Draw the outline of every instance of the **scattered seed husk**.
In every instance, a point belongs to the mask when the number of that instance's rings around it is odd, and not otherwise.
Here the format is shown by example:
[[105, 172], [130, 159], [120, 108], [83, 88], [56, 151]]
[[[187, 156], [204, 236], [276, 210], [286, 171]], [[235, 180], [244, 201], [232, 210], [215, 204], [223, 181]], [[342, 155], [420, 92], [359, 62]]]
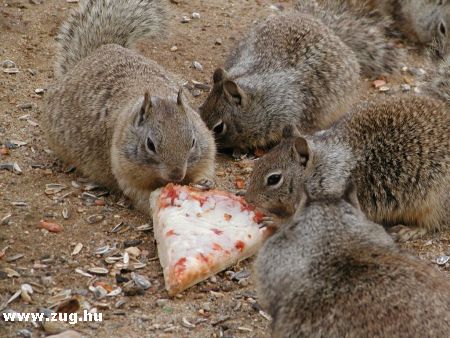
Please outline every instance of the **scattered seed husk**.
[[70, 254], [73, 256], [79, 254], [83, 247], [83, 244], [81, 243], [77, 243], [72, 253]]
[[439, 265], [445, 265], [450, 259], [450, 257], [446, 255], [444, 255], [437, 257], [436, 262]]
[[119, 308], [123, 306], [126, 302], [126, 300], [122, 299], [118, 300], [115, 304], [115, 308]]
[[184, 327], [189, 329], [194, 328], [197, 326], [193, 324], [188, 321], [186, 317], [182, 317], [181, 324]]
[[109, 245], [105, 245], [107, 246], [103, 246], [96, 249], [94, 253], [96, 255], [101, 255], [107, 253], [111, 249]]
[[107, 275], [109, 271], [108, 269], [100, 267], [93, 267], [88, 269], [88, 272], [99, 275]]
[[94, 293], [95, 298], [97, 299], [101, 299], [107, 296], [108, 292], [101, 286], [100, 285], [96, 286], [89, 286], [89, 290]]
[[0, 306], [0, 311], [4, 309], [12, 302], [20, 296], [22, 291], [20, 288], [19, 290], [14, 293], [7, 301]]
[[129, 264], [130, 258], [128, 252], [125, 252], [123, 255], [123, 264], [127, 266]]
[[51, 184], [46, 184], [45, 193], [45, 194], [50, 195], [52, 195], [58, 193], [67, 188], [67, 186], [60, 184], [53, 183]]
[[232, 318], [231, 317], [227, 315], [226, 316], [222, 316], [220, 317], [216, 320], [212, 322], [211, 323], [212, 326], [217, 326], [219, 324], [223, 323], [228, 320]]
[[88, 184], [84, 186], [83, 190], [86, 191], [92, 191], [100, 188], [101, 186], [97, 184], [93, 183], [88, 183]]
[[248, 332], [253, 332], [253, 329], [244, 327], [239, 327], [237, 328], [239, 331]]
[[0, 170], [7, 170], [19, 175], [22, 174], [22, 171], [19, 165], [15, 162], [13, 163], [8, 163], [0, 164]]
[[259, 310], [259, 314], [267, 320], [270, 321], [272, 320], [272, 317], [268, 314], [262, 310]]
[[12, 262], [17, 260], [25, 256], [23, 255], [25, 254], [16, 254], [11, 256], [10, 256], [6, 258], [6, 262]]
[[117, 262], [122, 260], [123, 259], [122, 255], [118, 256], [109, 256], [104, 259], [104, 261], [108, 264], [113, 264]]
[[29, 282], [29, 283], [32, 287], [34, 292], [42, 294], [43, 292], [44, 294], [45, 289], [46, 288], [42, 285], [34, 282]]
[[138, 226], [136, 229], [136, 230], [141, 231], [149, 231], [153, 229], [153, 226], [149, 224], [143, 224], [145, 225]]
[[89, 224], [93, 224], [97, 223], [101, 221], [105, 218], [103, 215], [95, 214], [94, 215], [90, 215], [87, 219], [87, 221]]
[[193, 80], [192, 79], [192, 84], [193, 84], [195, 88], [203, 90], [210, 90], [210, 88], [212, 87], [207, 84]]
[[17, 201], [16, 202], [12, 202], [10, 203], [14, 206], [21, 207], [26, 207], [29, 205], [25, 202], [21, 201]]
[[151, 287], [151, 283], [148, 279], [141, 275], [140, 275], [133, 272], [131, 274], [132, 281], [133, 280], [137, 286], [145, 290]]
[[59, 304], [71, 298], [72, 290], [70, 289], [65, 289], [55, 295], [51, 297], [46, 300], [47, 304]]
[[122, 293], [122, 289], [121, 287], [117, 287], [117, 288], [107, 294], [108, 297], [112, 297], [120, 295]]
[[130, 255], [134, 257], [139, 257], [141, 253], [141, 250], [139, 248], [132, 246], [134, 247], [129, 247], [125, 249], [125, 252]]
[[122, 229], [124, 225], [124, 222], [121, 221], [121, 222], [115, 225], [111, 231], [111, 233], [116, 233]]
[[84, 276], [87, 277], [91, 278], [94, 277], [94, 276], [78, 268], [74, 270], [76, 271], [75, 272]]
[[2, 72], [9, 74], [15, 74], [20, 72], [18, 68], [6, 68], [2, 70], [4, 71]]
[[0, 225], [8, 225], [10, 220], [11, 220], [12, 216], [12, 214], [7, 214], [7, 215], [3, 217], [0, 221]]
[[63, 208], [62, 213], [63, 218], [65, 219], [69, 219], [69, 212], [67, 208]]
[[16, 271], [10, 268], [6, 267], [5, 267], [0, 270], [7, 274], [7, 277], [11, 278], [14, 277], [20, 277], [20, 274]]

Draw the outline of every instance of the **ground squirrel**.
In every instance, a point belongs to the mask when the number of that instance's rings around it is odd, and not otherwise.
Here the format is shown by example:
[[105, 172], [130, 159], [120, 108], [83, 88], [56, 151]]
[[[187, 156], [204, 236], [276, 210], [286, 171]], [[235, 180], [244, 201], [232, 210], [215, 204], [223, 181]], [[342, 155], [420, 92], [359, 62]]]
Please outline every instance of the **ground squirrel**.
[[[446, 0], [338, 0], [358, 10], [366, 11], [374, 17], [383, 20], [386, 18], [392, 19], [393, 23], [391, 30], [395, 30], [400, 32], [408, 39], [419, 44], [430, 47], [438, 56], [442, 57], [449, 53], [450, 37], [449, 29], [450, 27], [450, 1]], [[327, 2], [331, 0], [320, 0], [320, 2]]]
[[419, 226], [413, 231], [403, 231], [402, 238], [406, 239], [410, 236], [422, 235], [428, 230], [447, 227], [450, 219], [450, 117], [448, 99], [450, 89], [448, 77], [450, 62], [441, 64], [440, 71], [443, 78], [435, 78], [433, 83], [429, 83], [426, 95], [404, 95], [381, 98], [355, 105], [347, 115], [329, 129], [303, 139], [293, 125], [284, 129], [285, 140], [256, 162], [246, 195], [247, 200], [269, 211], [283, 220], [292, 216], [301, 197], [296, 193], [304, 182], [308, 182], [311, 190], [339, 191], [350, 175], [358, 187], [358, 196], [363, 210], [372, 221], [386, 225], [406, 224]]
[[399, 61], [404, 54], [387, 38], [387, 33], [392, 24], [391, 19], [387, 16], [373, 16], [360, 6], [352, 6], [342, 0], [322, 0], [318, 2], [314, 0], [298, 0], [295, 7], [299, 11], [307, 13], [322, 21], [329, 28], [347, 45], [352, 49], [356, 56], [360, 65], [362, 75], [370, 78], [378, 76], [382, 73], [389, 72], [393, 72], [399, 68]]
[[57, 80], [47, 95], [47, 102], [42, 121], [50, 145], [60, 159], [73, 165], [91, 179], [111, 189], [123, 191], [134, 203], [137, 208], [148, 211], [148, 198], [151, 191], [170, 181], [185, 183], [192, 182], [209, 183], [214, 179], [215, 147], [213, 136], [199, 116], [190, 106], [179, 88], [179, 81], [155, 62], [146, 58], [127, 48], [140, 38], [161, 36], [163, 32], [166, 15], [166, 0], [93, 0], [82, 2], [62, 27], [59, 37], [59, 53], [55, 69]]
[[270, 17], [252, 29], [239, 43], [226, 62], [225, 69], [218, 68], [214, 73], [213, 78], [214, 85], [208, 97], [200, 109], [201, 115], [208, 127], [214, 131], [219, 147], [247, 150], [257, 147], [265, 147], [279, 142], [283, 126], [287, 123], [294, 123], [304, 132], [308, 133], [326, 127], [338, 118], [352, 100], [359, 80], [359, 65], [353, 52], [328, 28], [312, 16], [294, 12]]
[[272, 337], [447, 337], [450, 329], [450, 281], [435, 268], [399, 250], [383, 227], [368, 220], [359, 209], [354, 186], [349, 185], [343, 194], [309, 196], [307, 190], [303, 191], [299, 209], [291, 222], [285, 224], [265, 242], [258, 254], [255, 264], [258, 300], [273, 318]]
[[357, 93], [361, 68], [363, 76], [377, 75], [381, 72], [391, 70], [397, 62], [396, 50], [389, 46], [383, 31], [383, 23], [354, 16], [349, 16], [342, 10], [319, 15], [320, 10], [314, 10], [312, 5], [310, 11], [297, 11], [270, 17], [254, 27], [238, 44], [225, 63], [225, 69], [217, 68], [213, 75], [213, 88], [200, 110], [202, 117], [210, 129], [214, 130], [219, 147], [239, 149], [246, 151], [258, 147], [269, 147], [280, 142], [283, 126], [288, 122], [294, 124], [304, 133], [309, 133], [325, 128], [338, 119]]

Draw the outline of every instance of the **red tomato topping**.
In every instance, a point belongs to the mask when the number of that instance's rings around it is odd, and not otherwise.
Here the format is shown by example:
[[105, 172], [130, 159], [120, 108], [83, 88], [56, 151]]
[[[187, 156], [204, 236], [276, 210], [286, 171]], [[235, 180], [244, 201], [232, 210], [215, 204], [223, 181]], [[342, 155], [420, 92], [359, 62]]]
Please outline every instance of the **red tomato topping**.
[[175, 265], [174, 268], [176, 274], [181, 274], [186, 269], [186, 265], [185, 265], [187, 260], [184, 256], [183, 258], [180, 258]]
[[253, 219], [255, 223], [260, 223], [262, 219], [264, 216], [264, 214], [263, 213], [259, 211], [254, 211], [255, 215], [254, 215]]
[[237, 242], [236, 240], [235, 247], [235, 248], [239, 250], [239, 251], [243, 251], [244, 247], [245, 247], [245, 243], [243, 241], [239, 240]]
[[214, 228], [210, 230], [213, 231], [216, 235], [220, 235], [223, 234], [223, 231], [219, 229]]
[[204, 253], [200, 253], [197, 255], [197, 259], [207, 264], [209, 263], [209, 261], [208, 257], [203, 254]]
[[222, 251], [223, 249], [221, 245], [217, 243], [213, 243], [212, 248], [214, 249], [212, 250], [218, 251]]
[[166, 234], [167, 237], [172, 236], [178, 235], [177, 232], [176, 234], [172, 228], [171, 230], [167, 231]]

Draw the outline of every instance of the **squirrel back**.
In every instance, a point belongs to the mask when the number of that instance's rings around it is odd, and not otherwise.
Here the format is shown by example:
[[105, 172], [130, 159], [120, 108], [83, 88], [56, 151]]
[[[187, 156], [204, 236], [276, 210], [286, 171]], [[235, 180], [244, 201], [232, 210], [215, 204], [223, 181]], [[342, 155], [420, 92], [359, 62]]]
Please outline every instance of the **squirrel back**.
[[403, 54], [388, 40], [386, 34], [392, 23], [389, 17], [380, 17], [372, 15], [366, 8], [359, 6], [351, 6], [344, 0], [323, 0], [319, 3], [314, 0], [298, 0], [296, 4], [296, 9], [302, 12], [310, 14], [320, 20], [328, 27], [346, 44], [352, 49], [356, 56], [360, 65], [362, 75], [369, 77], [375, 77], [382, 73], [395, 71]]
[[63, 75], [77, 63], [103, 45], [116, 44], [129, 49], [138, 40], [146, 37], [157, 38], [164, 34], [166, 26], [168, 12], [164, 0], [81, 0], [78, 8], [73, 11], [61, 27], [58, 37], [57, 57], [55, 65], [55, 74], [58, 78]]
[[272, 337], [404, 337], [447, 336], [450, 328], [450, 281], [435, 268], [399, 250], [381, 226], [368, 220], [359, 209], [354, 186], [348, 185], [338, 194], [322, 195], [318, 198], [310, 197], [306, 186], [300, 194], [302, 198], [297, 212], [292, 221], [284, 225], [263, 244], [255, 262], [255, 273], [259, 303], [272, 317]]
[[153, 190], [170, 182], [177, 182], [182, 184], [197, 183], [211, 186], [213, 180], [215, 160], [215, 144], [212, 134], [207, 128], [196, 111], [191, 108], [187, 99], [180, 88], [182, 81], [156, 63], [123, 46], [129, 45], [144, 33], [148, 36], [156, 36], [163, 30], [160, 26], [165, 0], [131, 0], [123, 1], [97, 0], [84, 2], [70, 17], [63, 30], [65, 45], [70, 47], [60, 49], [57, 65], [64, 73], [49, 90], [46, 96], [46, 108], [42, 116], [42, 124], [47, 132], [47, 137], [50, 147], [60, 159], [75, 166], [79, 171], [92, 180], [108, 188], [121, 191], [132, 200], [137, 208], [148, 212], [148, 197]]

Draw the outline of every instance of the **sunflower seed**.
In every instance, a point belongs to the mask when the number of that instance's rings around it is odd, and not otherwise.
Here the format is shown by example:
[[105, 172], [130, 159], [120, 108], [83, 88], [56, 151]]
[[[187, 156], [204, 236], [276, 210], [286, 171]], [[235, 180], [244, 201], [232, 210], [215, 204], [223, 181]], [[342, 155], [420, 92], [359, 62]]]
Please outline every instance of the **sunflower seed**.
[[94, 268], [90, 268], [89, 267], [88, 272], [95, 274], [102, 275], [107, 275], [109, 271], [108, 270], [108, 269], [100, 267], [92, 267]]
[[121, 294], [122, 290], [120, 287], [117, 287], [117, 288], [107, 294], [108, 297], [112, 297], [117, 296], [120, 294]]
[[105, 217], [103, 215], [95, 214], [96, 215], [92, 215], [87, 218], [87, 222], [90, 224], [94, 224], [99, 222], [103, 220]]
[[148, 231], [153, 229], [153, 226], [149, 224], [145, 224], [143, 225], [142, 225], [136, 228], [136, 230], [141, 231]]
[[78, 268], [74, 270], [76, 271], [75, 272], [80, 274], [86, 277], [90, 277], [89, 278], [95, 277], [94, 276]]
[[69, 219], [69, 212], [67, 208], [63, 208], [62, 213], [63, 218], [65, 219]]
[[8, 225], [11, 218], [12, 218], [12, 214], [9, 214], [7, 215], [0, 220], [0, 225]]
[[103, 255], [107, 253], [111, 250], [113, 249], [108, 245], [105, 246], [101, 247], [100, 247], [95, 250], [94, 254], [97, 255]]
[[119, 222], [121, 223], [116, 224], [111, 231], [111, 233], [118, 233], [116, 232], [120, 231], [124, 224], [124, 222]]
[[25, 256], [22, 254], [15, 254], [15, 255], [7, 257], [6, 260], [6, 262], [12, 262], [17, 260]]
[[82, 243], [78, 243], [78, 245], [77, 243], [72, 253], [70, 254], [73, 256], [79, 254], [83, 247], [83, 244]]
[[185, 327], [186, 328], [194, 328], [197, 326], [191, 323], [184, 317], [183, 316], [181, 323], [181, 325]]
[[134, 281], [137, 286], [145, 290], [151, 287], [151, 282], [143, 276], [132, 272], [131, 275], [132, 280]]
[[67, 186], [60, 184], [56, 184], [52, 183], [54, 184], [46, 184], [45, 193], [45, 194], [50, 195], [56, 194], [67, 188]]

